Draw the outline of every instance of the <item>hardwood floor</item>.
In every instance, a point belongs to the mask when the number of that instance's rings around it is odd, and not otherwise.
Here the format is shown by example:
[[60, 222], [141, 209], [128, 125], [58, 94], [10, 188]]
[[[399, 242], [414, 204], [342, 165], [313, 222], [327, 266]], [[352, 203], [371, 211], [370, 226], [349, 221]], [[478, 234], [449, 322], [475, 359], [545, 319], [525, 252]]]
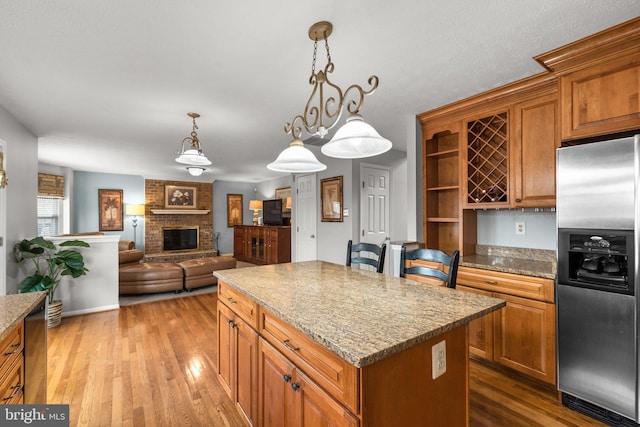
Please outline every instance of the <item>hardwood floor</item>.
[[[216, 294], [203, 294], [181, 298], [128, 306], [115, 311], [65, 318], [60, 327], [49, 330], [48, 402], [53, 404], [60, 403], [70, 404], [70, 426], [213, 426], [240, 427], [245, 425], [215, 377], [216, 355]], [[553, 390], [515, 376], [510, 376], [472, 360], [470, 364], [470, 426], [605, 426], [598, 422], [562, 406]]]

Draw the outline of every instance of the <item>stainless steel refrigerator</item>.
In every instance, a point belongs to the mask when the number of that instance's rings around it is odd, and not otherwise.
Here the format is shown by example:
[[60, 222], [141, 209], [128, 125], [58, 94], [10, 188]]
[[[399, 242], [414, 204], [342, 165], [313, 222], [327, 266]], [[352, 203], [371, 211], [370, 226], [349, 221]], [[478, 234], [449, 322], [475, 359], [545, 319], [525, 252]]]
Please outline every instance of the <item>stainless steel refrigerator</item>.
[[639, 197], [640, 134], [632, 137], [561, 148], [557, 150], [557, 216], [558, 238], [558, 275], [556, 284], [558, 369], [558, 387], [563, 395], [563, 402], [568, 406], [614, 425], [636, 425], [640, 420], [639, 408], [638, 297], [638, 260], [640, 208]]

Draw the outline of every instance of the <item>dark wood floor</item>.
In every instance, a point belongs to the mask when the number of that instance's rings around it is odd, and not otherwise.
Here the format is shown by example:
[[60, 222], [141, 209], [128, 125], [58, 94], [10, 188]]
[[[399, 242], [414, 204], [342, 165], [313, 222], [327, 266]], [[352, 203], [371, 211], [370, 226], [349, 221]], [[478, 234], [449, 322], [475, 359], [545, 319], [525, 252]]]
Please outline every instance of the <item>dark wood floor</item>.
[[[62, 325], [49, 331], [49, 370], [48, 401], [53, 404], [60, 403], [70, 404], [70, 426], [216, 426], [241, 427], [243, 423], [215, 377], [216, 355], [216, 294], [204, 294], [124, 307], [119, 310], [63, 319]], [[470, 426], [604, 426], [595, 421], [562, 406], [554, 390], [515, 376], [505, 374], [472, 360], [470, 364]]]

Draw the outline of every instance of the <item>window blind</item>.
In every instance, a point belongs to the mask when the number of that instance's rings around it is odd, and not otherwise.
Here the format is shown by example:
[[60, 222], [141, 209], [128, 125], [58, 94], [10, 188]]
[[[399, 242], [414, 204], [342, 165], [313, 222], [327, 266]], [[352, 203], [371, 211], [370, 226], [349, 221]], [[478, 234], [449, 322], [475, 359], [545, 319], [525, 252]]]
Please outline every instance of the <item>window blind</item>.
[[37, 196], [37, 222], [38, 236], [44, 237], [59, 235], [59, 230], [61, 209], [62, 199], [55, 197], [47, 197]]

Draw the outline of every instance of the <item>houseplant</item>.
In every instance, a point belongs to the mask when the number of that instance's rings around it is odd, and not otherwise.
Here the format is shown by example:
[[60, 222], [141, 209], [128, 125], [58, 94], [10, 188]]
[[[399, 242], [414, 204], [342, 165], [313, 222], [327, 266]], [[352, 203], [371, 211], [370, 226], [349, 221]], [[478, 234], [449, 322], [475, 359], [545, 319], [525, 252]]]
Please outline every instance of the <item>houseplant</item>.
[[30, 240], [25, 239], [14, 245], [14, 252], [16, 260], [20, 262], [27, 260], [32, 260], [36, 271], [21, 282], [20, 293], [46, 291], [48, 295], [49, 309], [48, 315], [50, 328], [59, 325], [62, 311], [62, 300], [55, 300], [55, 292], [63, 276], [69, 276], [76, 278], [86, 274], [89, 270], [85, 266], [83, 255], [77, 250], [64, 248], [75, 247], [89, 247], [89, 243], [79, 240], [69, 240], [59, 243], [60, 249], [53, 242], [42, 237], [37, 237]]

